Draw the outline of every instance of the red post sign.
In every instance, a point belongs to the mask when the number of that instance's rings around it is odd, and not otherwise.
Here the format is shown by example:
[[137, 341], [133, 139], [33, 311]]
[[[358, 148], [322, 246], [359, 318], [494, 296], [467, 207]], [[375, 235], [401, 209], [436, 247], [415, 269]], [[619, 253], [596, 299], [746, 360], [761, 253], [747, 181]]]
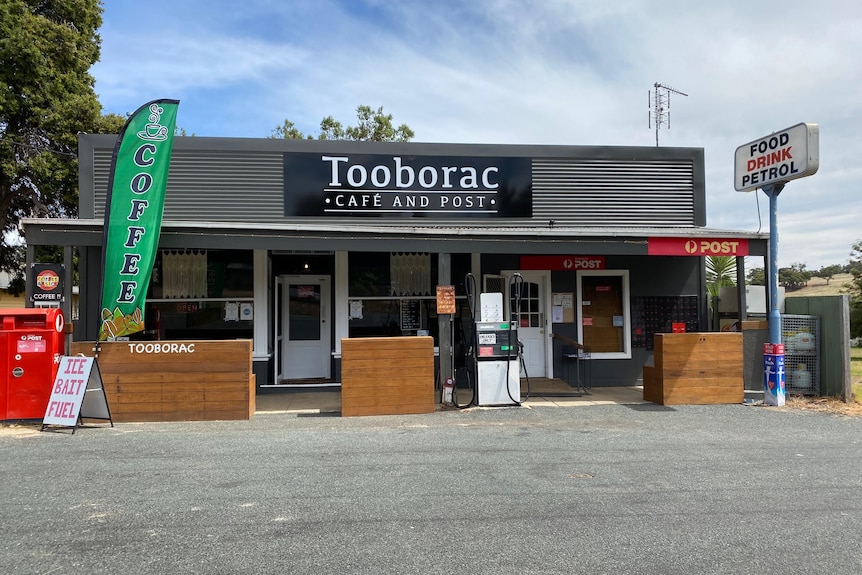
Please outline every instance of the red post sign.
[[673, 237], [649, 237], [648, 242], [648, 255], [699, 256], [749, 256], [749, 247], [748, 240], [739, 238], [695, 238]]

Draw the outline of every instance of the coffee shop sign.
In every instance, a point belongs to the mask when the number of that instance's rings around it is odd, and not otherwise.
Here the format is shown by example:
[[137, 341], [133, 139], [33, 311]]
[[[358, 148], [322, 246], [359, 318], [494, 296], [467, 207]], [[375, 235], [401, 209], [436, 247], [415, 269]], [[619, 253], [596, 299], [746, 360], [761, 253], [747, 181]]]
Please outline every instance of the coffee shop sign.
[[785, 183], [791, 180], [811, 175], [817, 172], [819, 165], [819, 125], [810, 123], [801, 123], [781, 131], [737, 147], [735, 154], [735, 191], [750, 191], [773, 184]]

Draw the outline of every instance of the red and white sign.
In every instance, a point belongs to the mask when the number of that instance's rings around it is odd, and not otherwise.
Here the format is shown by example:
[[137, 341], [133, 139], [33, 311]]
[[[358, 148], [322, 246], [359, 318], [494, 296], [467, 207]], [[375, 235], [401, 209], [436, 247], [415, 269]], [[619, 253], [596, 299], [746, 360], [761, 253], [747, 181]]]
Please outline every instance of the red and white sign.
[[22, 339], [17, 341], [16, 352], [17, 354], [26, 353], [44, 353], [47, 349], [47, 341], [39, 336], [35, 336], [41, 339]]
[[79, 356], [63, 356], [60, 360], [60, 365], [55, 378], [52, 390], [43, 420], [43, 425], [76, 426], [81, 406], [94, 363], [94, 358]]
[[575, 271], [590, 270], [600, 270], [605, 269], [605, 256], [587, 256], [579, 255], [575, 256], [555, 255], [551, 256], [521, 256], [520, 261], [520, 270], [526, 270]]
[[785, 355], [785, 344], [764, 343], [764, 355]]
[[749, 256], [749, 245], [747, 239], [718, 238], [687, 238], [665, 237], [649, 237], [648, 242], [648, 255], [715, 256]]
[[739, 147], [735, 151], [735, 190], [740, 191], [750, 191], [771, 184], [780, 183], [814, 174], [819, 168], [819, 125], [810, 123], [801, 123]]

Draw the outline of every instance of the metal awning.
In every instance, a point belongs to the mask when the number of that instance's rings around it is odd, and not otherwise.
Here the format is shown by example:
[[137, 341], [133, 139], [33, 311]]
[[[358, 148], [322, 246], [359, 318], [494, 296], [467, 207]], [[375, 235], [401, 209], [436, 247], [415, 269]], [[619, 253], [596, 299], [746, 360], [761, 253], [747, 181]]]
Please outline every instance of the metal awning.
[[[701, 227], [646, 228], [638, 227], [566, 227], [553, 224], [515, 227], [494, 225], [460, 226], [420, 225], [385, 225], [352, 222], [268, 223], [246, 222], [166, 221], [162, 223], [160, 248], [232, 249], [309, 250], [462, 252], [485, 253], [534, 254], [538, 253], [557, 254], [585, 253], [596, 254], [646, 255], [649, 237], [749, 239], [750, 255], [766, 255], [768, 248], [768, 233], [763, 233]], [[100, 246], [103, 240], [103, 221], [99, 219], [46, 219], [22, 218], [22, 229], [29, 245]]]

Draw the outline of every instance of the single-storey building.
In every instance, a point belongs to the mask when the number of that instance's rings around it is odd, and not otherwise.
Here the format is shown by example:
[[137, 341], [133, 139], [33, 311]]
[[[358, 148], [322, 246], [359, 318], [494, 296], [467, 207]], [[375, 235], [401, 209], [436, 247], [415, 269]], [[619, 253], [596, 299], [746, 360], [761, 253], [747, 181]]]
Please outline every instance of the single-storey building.
[[[508, 318], [512, 284], [520, 291], [520, 313], [513, 317], [523, 347], [525, 368], [530, 377], [559, 377], [562, 369], [555, 333], [590, 348], [593, 386], [635, 385], [650, 354], [654, 332], [710, 330], [704, 256], [768, 256], [768, 234], [706, 228], [706, 198], [703, 149], [691, 148], [452, 144], [178, 137], [174, 141], [159, 247], [146, 305], [146, 329], [131, 338], [154, 340], [215, 340], [245, 338], [253, 340], [253, 364], [258, 386], [340, 382], [342, 339], [375, 336], [431, 335], [443, 365], [462, 349], [471, 328], [464, 281], [469, 272], [483, 292], [502, 292]], [[79, 219], [30, 219], [23, 221], [31, 264], [35, 245], [61, 245], [79, 252], [80, 314], [73, 333], [76, 340], [98, 339], [103, 228], [110, 167], [116, 136], [82, 134], [79, 139], [80, 185]], [[436, 287], [454, 285], [457, 313], [443, 317], [436, 312]], [[510, 281], [519, 272], [524, 284]]]

